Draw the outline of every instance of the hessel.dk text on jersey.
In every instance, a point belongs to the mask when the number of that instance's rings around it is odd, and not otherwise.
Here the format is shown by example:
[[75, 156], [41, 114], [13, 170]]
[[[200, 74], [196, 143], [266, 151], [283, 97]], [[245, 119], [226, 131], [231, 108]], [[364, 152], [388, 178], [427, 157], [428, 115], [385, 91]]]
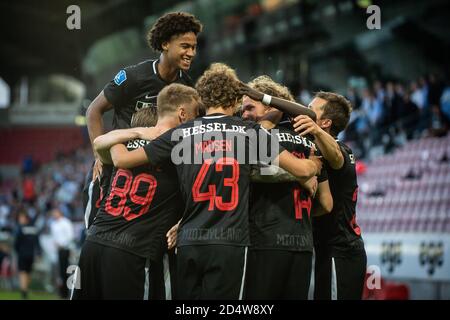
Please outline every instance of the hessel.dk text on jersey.
[[190, 127], [177, 129], [172, 132], [171, 141], [180, 141], [172, 150], [171, 159], [174, 164], [202, 164], [207, 159], [215, 160], [232, 155], [237, 160], [239, 164], [260, 164], [258, 163], [273, 164], [274, 159], [279, 153], [279, 141], [277, 136], [278, 130], [273, 130], [269, 133], [266, 129], [258, 130], [239, 125], [220, 123], [203, 123], [199, 122]]

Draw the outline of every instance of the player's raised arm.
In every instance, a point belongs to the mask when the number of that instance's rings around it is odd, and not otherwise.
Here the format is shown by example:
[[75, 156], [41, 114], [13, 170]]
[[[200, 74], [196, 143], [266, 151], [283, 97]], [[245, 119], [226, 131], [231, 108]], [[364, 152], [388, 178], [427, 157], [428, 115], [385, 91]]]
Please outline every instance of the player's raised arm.
[[[104, 113], [113, 108], [112, 104], [107, 100], [102, 91], [91, 103], [88, 108], [86, 112], [86, 121], [90, 140], [92, 147], [95, 138], [103, 134], [104, 132], [103, 117], [102, 119]], [[94, 181], [101, 173], [102, 169], [101, 165], [101, 161], [99, 161], [99, 156], [93, 147], [94, 156], [96, 160], [94, 165], [93, 178]]]
[[91, 143], [93, 145], [95, 138], [96, 138], [104, 133], [103, 121], [102, 117], [104, 113], [113, 108], [112, 104], [108, 101], [104, 95], [103, 90], [91, 103], [88, 108], [86, 112], [86, 118], [87, 126]]
[[300, 104], [283, 99], [264, 94], [258, 91], [243, 83], [240, 83], [240, 93], [247, 96], [256, 101], [261, 101], [265, 104], [276, 108], [294, 117], [301, 115], [304, 115], [309, 117], [315, 121], [316, 119], [316, 115], [313, 111], [306, 107]]

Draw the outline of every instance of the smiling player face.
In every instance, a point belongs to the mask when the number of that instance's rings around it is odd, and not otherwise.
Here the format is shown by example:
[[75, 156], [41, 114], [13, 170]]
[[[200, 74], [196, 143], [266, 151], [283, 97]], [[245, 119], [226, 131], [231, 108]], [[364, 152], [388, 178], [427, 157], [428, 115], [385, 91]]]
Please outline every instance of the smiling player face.
[[196, 35], [192, 32], [189, 32], [184, 34], [173, 36], [171, 40], [164, 44], [162, 49], [167, 50], [167, 56], [172, 65], [176, 65], [179, 69], [187, 71], [190, 68], [192, 61], [196, 55], [197, 39]]

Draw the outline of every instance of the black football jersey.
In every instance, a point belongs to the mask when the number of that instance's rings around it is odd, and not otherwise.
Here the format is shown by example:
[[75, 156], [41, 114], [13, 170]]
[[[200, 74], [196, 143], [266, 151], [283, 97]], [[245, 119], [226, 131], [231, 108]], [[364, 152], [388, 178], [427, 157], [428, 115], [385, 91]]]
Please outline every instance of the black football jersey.
[[[127, 67], [119, 71], [115, 77], [105, 87], [103, 91], [106, 98], [114, 107], [113, 129], [129, 128], [132, 116], [134, 113], [142, 108], [151, 107], [156, 107], [157, 96], [164, 87], [170, 84], [162, 79], [159, 74], [157, 67], [159, 60], [147, 60], [138, 64]], [[179, 83], [193, 87], [192, 80], [185, 71], [179, 70], [179, 74], [177, 79], [172, 83]]]
[[[250, 236], [252, 249], [276, 249], [298, 251], [313, 251], [313, 246], [312, 230], [310, 214], [311, 215], [312, 200], [308, 193], [302, 189], [301, 185], [297, 182], [285, 182], [281, 183], [252, 183], [250, 202]], [[276, 126], [272, 132], [278, 131], [276, 134], [281, 145], [287, 150], [297, 157], [304, 159], [309, 157], [315, 144], [306, 138], [299, 135], [291, 129], [290, 122], [285, 125], [282, 123]]]
[[209, 244], [218, 244], [242, 246], [249, 246], [248, 212], [250, 163], [260, 162], [270, 163], [283, 150], [276, 139], [254, 122], [244, 121], [237, 117], [232, 117], [221, 114], [211, 114], [186, 123], [172, 130], [167, 132], [144, 147], [150, 162], [154, 165], [171, 161], [176, 165], [182, 195], [185, 205], [185, 209], [178, 233], [178, 246]]
[[333, 208], [331, 213], [313, 218], [313, 228], [314, 242], [317, 249], [326, 248], [330, 251], [333, 256], [344, 256], [364, 250], [364, 243], [361, 234], [360, 228], [356, 222], [356, 208], [358, 188], [354, 154], [348, 146], [341, 142], [337, 141], [344, 158], [344, 163], [342, 168], [338, 170], [332, 169], [325, 160], [324, 166], [328, 174], [330, 189], [333, 199]]
[[[167, 248], [165, 234], [181, 217], [183, 208], [180, 204], [180, 195], [175, 167], [170, 162], [160, 166], [144, 165], [129, 169], [122, 169], [114, 168], [112, 174], [108, 192], [103, 199], [99, 210], [92, 225], [88, 230], [87, 240], [128, 251], [139, 256], [157, 259]], [[142, 147], [150, 141], [136, 139], [127, 142], [127, 149], [132, 150]]]

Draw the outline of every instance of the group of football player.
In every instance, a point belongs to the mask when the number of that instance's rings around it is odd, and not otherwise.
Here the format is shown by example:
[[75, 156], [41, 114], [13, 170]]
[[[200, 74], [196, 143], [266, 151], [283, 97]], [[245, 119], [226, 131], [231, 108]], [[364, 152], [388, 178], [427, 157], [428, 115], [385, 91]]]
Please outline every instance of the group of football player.
[[[203, 26], [192, 14], [177, 12], [161, 16], [149, 31], [147, 39], [151, 48], [161, 53], [157, 60], [148, 60], [121, 70], [89, 106], [86, 116], [89, 133], [95, 156], [95, 164], [86, 180], [85, 195], [87, 237], [82, 249], [71, 295], [71, 299], [308, 299], [310, 284], [314, 281], [314, 299], [361, 299], [366, 269], [366, 256], [360, 229], [356, 222], [357, 185], [354, 156], [350, 148], [336, 138], [346, 127], [350, 117], [351, 105], [342, 95], [318, 91], [308, 108], [296, 103], [288, 88], [266, 76], [260, 76], [247, 83], [241, 82], [233, 69], [222, 63], [213, 63], [194, 84], [187, 73], [196, 54], [197, 38]], [[114, 110], [113, 131], [104, 134], [102, 115], [110, 109]]]

